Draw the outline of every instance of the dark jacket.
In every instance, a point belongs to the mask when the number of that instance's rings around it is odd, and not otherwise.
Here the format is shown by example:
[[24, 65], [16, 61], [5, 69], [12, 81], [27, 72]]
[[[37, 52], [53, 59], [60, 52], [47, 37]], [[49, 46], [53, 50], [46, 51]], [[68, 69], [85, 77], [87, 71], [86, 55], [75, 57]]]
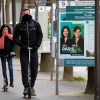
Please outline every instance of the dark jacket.
[[5, 37], [4, 45], [4, 49], [0, 49], [0, 56], [4, 56], [9, 55], [11, 54], [9, 53], [13, 51], [14, 44], [12, 40], [11, 40], [7, 37]]
[[66, 52], [61, 49], [64, 47], [66, 48], [71, 47], [71, 39], [68, 38], [66, 42], [65, 42], [64, 38], [61, 38], [61, 44], [60, 48], [61, 54], [68, 54]]
[[[80, 35], [80, 37], [77, 44], [80, 49], [81, 47], [82, 52], [78, 54], [84, 54], [84, 40]], [[72, 42], [72, 46], [76, 44], [75, 41], [75, 37], [73, 37], [72, 40], [71, 44]]]
[[69, 47], [71, 47], [71, 39], [67, 38], [69, 39], [65, 42], [64, 38], [61, 38], [61, 45], [65, 44]]
[[[24, 15], [22, 18], [22, 19], [21, 23], [17, 24], [15, 28], [14, 35], [14, 39], [15, 43], [21, 47], [21, 49], [26, 50], [28, 46], [29, 47], [32, 47], [33, 51], [37, 50], [39, 48], [42, 41], [43, 36], [41, 28], [39, 23], [33, 20], [31, 15]], [[20, 40], [19, 38], [20, 36]]]

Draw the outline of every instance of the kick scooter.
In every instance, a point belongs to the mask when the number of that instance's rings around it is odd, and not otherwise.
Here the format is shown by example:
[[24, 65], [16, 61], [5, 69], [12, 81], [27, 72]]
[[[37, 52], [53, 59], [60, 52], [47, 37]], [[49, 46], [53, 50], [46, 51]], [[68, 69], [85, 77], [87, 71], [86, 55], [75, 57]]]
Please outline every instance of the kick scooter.
[[30, 67], [31, 63], [31, 49], [33, 48], [28, 47], [29, 58], [28, 65], [28, 85], [29, 83], [28, 89], [28, 93], [26, 93], [28, 94], [24, 93], [24, 97], [26, 97], [27, 94], [28, 96], [28, 98], [31, 99], [31, 65]]
[[[6, 83], [6, 77], [4, 80], [4, 84], [3, 88], [2, 88], [4, 92], [8, 91], [8, 85]], [[0, 57], [4, 57], [5, 65], [6, 63], [6, 58], [10, 56], [12, 57], [16, 56], [15, 53], [14, 55], [10, 55], [2, 56]], [[6, 74], [6, 69], [5, 72]]]
[[8, 86], [6, 86], [6, 82], [5, 84], [2, 89], [3, 89], [4, 92], [8, 91]]
[[1, 55], [0, 56], [3, 57], [4, 61], [3, 64], [4, 62], [4, 68], [3, 72], [4, 80], [4, 85], [2, 89], [3, 89], [3, 92], [6, 92], [8, 89], [8, 84], [6, 80], [7, 75], [6, 72], [6, 56], [4, 55], [5, 56]]

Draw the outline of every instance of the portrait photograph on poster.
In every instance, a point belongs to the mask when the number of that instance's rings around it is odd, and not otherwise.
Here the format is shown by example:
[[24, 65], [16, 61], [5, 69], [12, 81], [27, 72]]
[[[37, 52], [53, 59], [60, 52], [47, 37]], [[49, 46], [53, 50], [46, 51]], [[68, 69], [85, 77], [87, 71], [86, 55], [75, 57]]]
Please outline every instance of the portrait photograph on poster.
[[83, 56], [82, 55], [84, 56], [84, 24], [75, 24], [71, 22], [60, 22], [60, 54], [70, 54], [72, 56], [81, 56], [79, 55]]
[[63, 54], [70, 54], [71, 52], [71, 29], [72, 23], [68, 22], [70, 23], [61, 22], [60, 27], [61, 25], [60, 36], [60, 53]]
[[70, 54], [75, 55], [81, 55], [82, 56], [83, 55], [84, 57], [84, 24], [73, 24], [73, 33], [72, 31], [73, 35], [71, 39], [71, 42], [73, 50], [75, 50]]

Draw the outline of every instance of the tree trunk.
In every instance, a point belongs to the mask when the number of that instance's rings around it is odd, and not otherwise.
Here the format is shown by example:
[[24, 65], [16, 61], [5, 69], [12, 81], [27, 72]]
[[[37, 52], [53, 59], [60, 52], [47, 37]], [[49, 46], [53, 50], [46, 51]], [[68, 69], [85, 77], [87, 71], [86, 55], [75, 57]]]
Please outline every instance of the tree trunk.
[[13, 22], [12, 26], [13, 30], [12, 29], [13, 33], [16, 25], [16, 1], [14, 0], [12, 0], [12, 22]]
[[73, 78], [73, 67], [64, 66], [64, 67], [63, 80], [72, 80]]
[[10, 13], [9, 9], [10, 5], [10, 0], [6, 0], [6, 6], [5, 4], [6, 14], [6, 24], [9, 25], [10, 21]]
[[31, 8], [35, 8], [35, 0], [28, 0], [28, 4], [29, 4]]
[[49, 53], [43, 53], [42, 52], [41, 57], [40, 70], [40, 72], [49, 72], [50, 71], [51, 63], [51, 54]]
[[51, 0], [47, 0], [47, 6], [51, 6]]
[[31, 4], [35, 4], [35, 0], [28, 0], [28, 3]]
[[86, 94], [94, 94], [94, 67], [88, 67], [88, 78], [87, 85], [85, 91]]
[[2, 4], [2, 24], [5, 24], [5, 14], [4, 7], [5, 9], [4, 4], [4, 0], [1, 0]]
[[[1, 15], [1, 0], [0, 1], [0, 17]], [[1, 25], [1, 16], [0, 18], [0, 27]]]

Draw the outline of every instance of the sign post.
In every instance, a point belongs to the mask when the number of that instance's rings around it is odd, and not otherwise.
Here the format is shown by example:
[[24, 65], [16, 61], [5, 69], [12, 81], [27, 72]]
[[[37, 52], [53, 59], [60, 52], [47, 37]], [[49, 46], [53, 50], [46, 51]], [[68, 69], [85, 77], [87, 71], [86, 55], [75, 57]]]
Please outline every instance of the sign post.
[[[60, 66], [95, 66], [95, 22], [94, 24], [95, 16], [95, 2], [93, 1], [63, 1], [59, 0], [59, 2], [57, 6], [58, 7], [57, 11], [59, 12], [57, 14], [58, 18], [57, 23], [58, 21], [57, 28], [57, 34], [58, 32], [57, 39], [57, 50], [56, 61], [57, 59], [56, 72], [57, 74], [55, 75], [59, 75], [58, 68]], [[58, 87], [58, 76], [56, 76], [56, 92], [57, 96], [59, 94]], [[78, 39], [76, 42], [76, 38], [78, 37]], [[66, 31], [67, 35], [65, 33]], [[67, 39], [67, 43], [66, 41]]]
[[[82, 2], [77, 1], [79, 2], [71, 2], [69, 6], [68, 4], [66, 7], [66, 11], [64, 12], [59, 12], [59, 38], [58, 42], [59, 48], [59, 54], [58, 54], [60, 59], [64, 59], [64, 65], [67, 66], [95, 66], [94, 47], [94, 40], [95, 42], [94, 35], [94, 18], [95, 20], [94, 15], [95, 10], [94, 7], [94, 2], [90, 1], [92, 2], [83, 1], [85, 2], [80, 1]], [[66, 42], [64, 41], [66, 37], [63, 32], [65, 31], [63, 30], [68, 30], [68, 34], [67, 39], [68, 38]], [[76, 38], [79, 37], [79, 39], [76, 43]], [[78, 30], [81, 32], [77, 33], [77, 31]], [[59, 5], [63, 4], [61, 3], [61, 1]], [[62, 6], [61, 6], [62, 8], [64, 7]]]
[[55, 44], [57, 41], [56, 42], [57, 38], [56, 40], [57, 36], [57, 26], [56, 13], [56, 4], [57, 4], [55, 0], [52, 0], [51, 11], [51, 35], [50, 42], [51, 56], [51, 61], [52, 59], [51, 64], [51, 68], [50, 66], [51, 72], [51, 82], [53, 79], [53, 69], [55, 57]]
[[96, 62], [95, 71], [95, 100], [100, 100], [100, 13], [99, 15], [100, 11], [100, 7], [99, 9], [100, 3], [99, 5], [99, 0], [95, 0], [95, 49], [96, 57], [95, 64]]

